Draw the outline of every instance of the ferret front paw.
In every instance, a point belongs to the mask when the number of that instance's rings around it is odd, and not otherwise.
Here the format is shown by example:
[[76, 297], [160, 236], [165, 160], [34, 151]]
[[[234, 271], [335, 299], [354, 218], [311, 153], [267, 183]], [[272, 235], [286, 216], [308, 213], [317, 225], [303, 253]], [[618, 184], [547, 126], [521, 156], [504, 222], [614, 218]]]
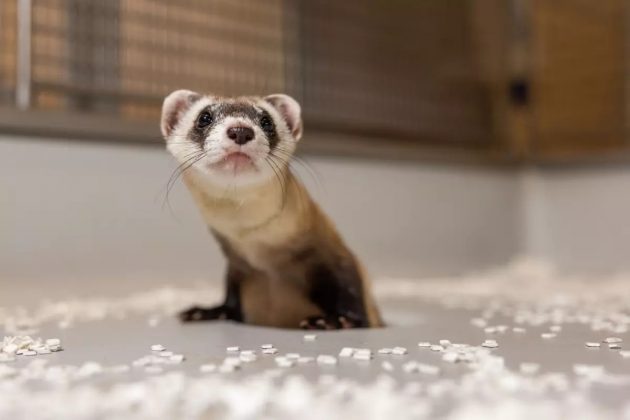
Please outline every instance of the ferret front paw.
[[208, 308], [195, 306], [183, 311], [178, 314], [178, 318], [183, 322], [194, 322], [201, 321], [220, 320], [224, 320], [231, 319], [229, 316], [229, 310], [224, 306], [219, 306]]
[[300, 328], [308, 330], [328, 330], [343, 329], [354, 328], [356, 325], [345, 316], [310, 316], [303, 320], [300, 324]]

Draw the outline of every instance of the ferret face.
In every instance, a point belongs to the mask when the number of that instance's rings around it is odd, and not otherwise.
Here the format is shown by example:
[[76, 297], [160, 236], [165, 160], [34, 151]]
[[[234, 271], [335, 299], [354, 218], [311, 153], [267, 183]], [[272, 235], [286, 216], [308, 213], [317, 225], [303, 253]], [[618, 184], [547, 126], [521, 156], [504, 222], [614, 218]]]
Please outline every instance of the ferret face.
[[209, 180], [218, 185], [230, 186], [249, 185], [266, 182], [285, 169], [295, 150], [297, 141], [301, 138], [302, 130], [301, 112], [299, 104], [289, 96], [281, 94], [259, 97], [222, 98], [210, 95], [206, 96], [187, 90], [177, 90], [165, 98], [162, 110], [161, 130], [167, 144], [167, 148], [184, 168], [194, 168], [207, 175]]

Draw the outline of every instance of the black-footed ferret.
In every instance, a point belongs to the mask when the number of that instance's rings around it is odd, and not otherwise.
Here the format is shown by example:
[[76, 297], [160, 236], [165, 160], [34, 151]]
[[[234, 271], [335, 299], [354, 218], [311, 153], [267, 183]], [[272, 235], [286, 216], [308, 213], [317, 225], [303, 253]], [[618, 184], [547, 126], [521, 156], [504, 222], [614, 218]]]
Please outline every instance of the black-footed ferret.
[[382, 326], [383, 324], [361, 265], [342, 240], [333, 225], [290, 171], [289, 164], [302, 133], [301, 106], [291, 97], [281, 94], [259, 97], [224, 98], [180, 89], [165, 98], [162, 111], [161, 129], [169, 151], [185, 169], [182, 176], [212, 233], [219, 243], [228, 261], [226, 277], [226, 296], [223, 304], [212, 308], [194, 307], [179, 314], [183, 321], [225, 319], [257, 325], [311, 329], [329, 329]]

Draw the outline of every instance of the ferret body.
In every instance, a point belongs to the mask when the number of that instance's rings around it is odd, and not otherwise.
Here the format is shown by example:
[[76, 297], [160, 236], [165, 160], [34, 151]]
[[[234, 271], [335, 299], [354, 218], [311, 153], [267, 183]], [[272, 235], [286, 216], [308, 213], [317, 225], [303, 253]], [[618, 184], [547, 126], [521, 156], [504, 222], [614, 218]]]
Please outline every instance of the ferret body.
[[381, 326], [382, 322], [361, 265], [344, 243], [331, 222], [311, 198], [305, 188], [293, 175], [288, 166], [302, 133], [302, 124], [299, 103], [285, 95], [272, 95], [267, 97], [219, 98], [182, 90], [171, 93], [164, 101], [161, 127], [169, 150], [179, 162], [183, 178], [211, 232], [218, 241], [227, 259], [226, 298], [222, 305], [210, 308], [194, 307], [181, 313], [181, 320], [188, 321], [225, 319], [257, 325], [291, 328], [328, 329]]

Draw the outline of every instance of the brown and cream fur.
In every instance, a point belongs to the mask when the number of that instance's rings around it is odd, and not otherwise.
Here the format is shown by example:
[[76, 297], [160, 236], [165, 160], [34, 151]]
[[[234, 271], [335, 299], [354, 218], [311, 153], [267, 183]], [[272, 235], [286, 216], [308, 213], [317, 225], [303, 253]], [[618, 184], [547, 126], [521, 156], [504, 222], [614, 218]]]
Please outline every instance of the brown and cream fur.
[[[179, 91], [166, 98], [163, 112], [162, 129], [170, 151], [183, 164], [193, 148], [211, 149], [208, 143], [222, 144], [231, 151], [247, 153], [251, 158], [253, 169], [245, 176], [241, 176], [235, 162], [234, 170], [214, 172], [215, 160], [205, 165], [193, 164], [183, 172], [182, 176], [212, 234], [217, 238], [228, 261], [226, 280], [227, 297], [224, 304], [214, 308], [192, 308], [182, 313], [182, 320], [230, 319], [256, 325], [292, 328], [319, 328], [323, 329], [382, 326], [382, 322], [362, 266], [344, 243], [332, 223], [290, 171], [288, 164], [301, 135], [302, 123], [297, 103], [283, 94], [265, 98], [245, 98], [231, 99], [201, 96], [193, 92]], [[226, 126], [209, 128], [204, 143], [196, 146], [188, 144], [192, 126], [204, 110], [229, 109]], [[253, 137], [235, 149], [225, 138], [222, 131], [234, 125], [252, 127]], [[278, 139], [272, 142], [268, 124], [256, 127], [258, 112], [272, 117]], [[271, 155], [276, 157], [272, 164], [273, 174], [258, 170]], [[240, 108], [251, 105], [256, 111]]]

